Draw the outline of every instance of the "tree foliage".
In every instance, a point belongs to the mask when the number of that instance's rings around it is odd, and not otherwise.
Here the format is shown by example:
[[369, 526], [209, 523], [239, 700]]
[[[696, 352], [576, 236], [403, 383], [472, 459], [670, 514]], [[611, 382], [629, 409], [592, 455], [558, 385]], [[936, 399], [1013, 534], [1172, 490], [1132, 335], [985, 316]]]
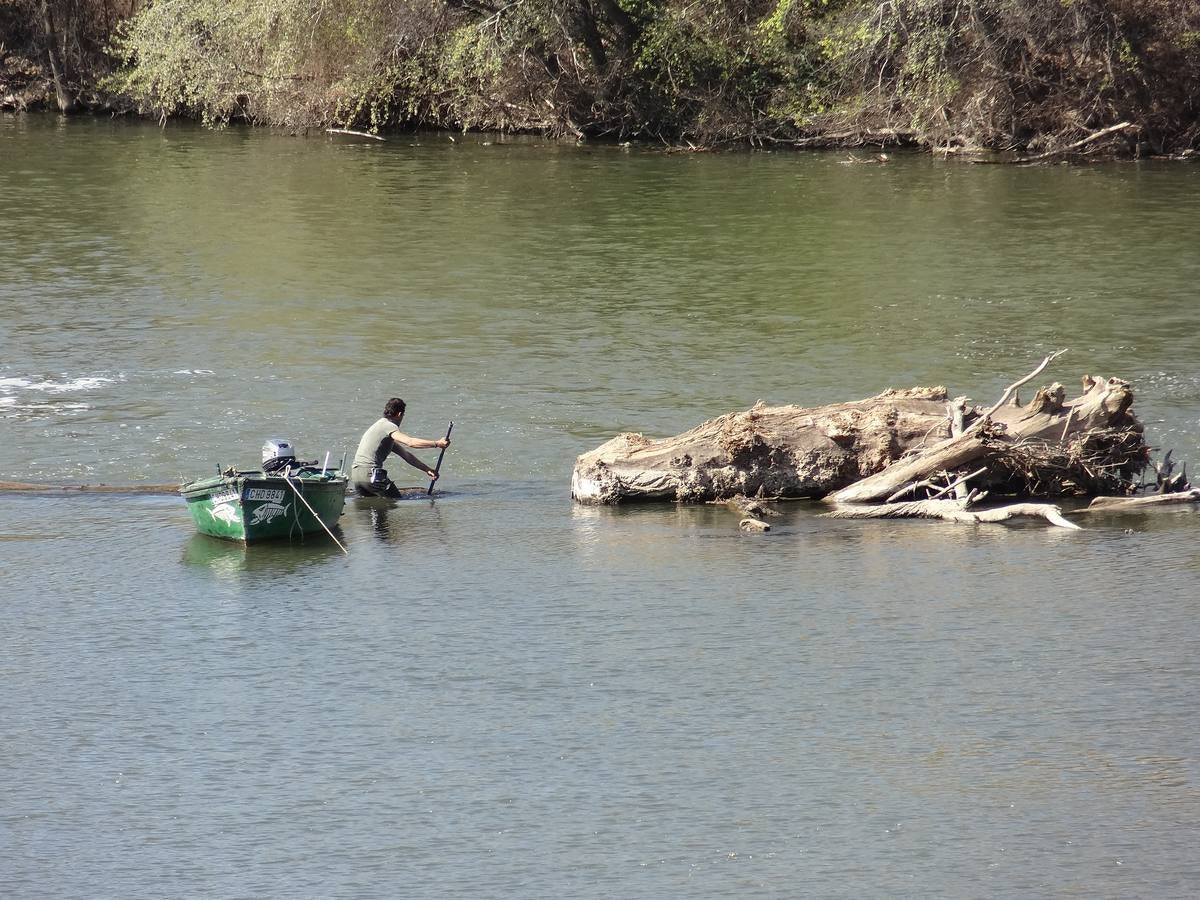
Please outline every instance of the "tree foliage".
[[77, 99], [90, 94], [97, 73], [106, 70], [112, 62], [106, 51], [107, 38], [119, 23], [133, 15], [137, 0], [0, 0], [0, 93], [26, 89], [40, 81], [57, 92], [59, 108], [69, 109]]
[[[729, 142], [796, 141], [824, 135], [909, 138], [924, 145], [1022, 148], [1075, 138], [1127, 118], [1138, 124], [1142, 143], [1160, 151], [1195, 146], [1200, 136], [1200, 5], [1193, 0], [714, 0], [700, 4], [691, 0], [149, 0], [135, 11], [113, 0], [0, 0], [0, 23], [15, 9], [26, 13], [24, 42], [38, 52], [55, 43], [74, 69], [103, 70], [101, 48], [109, 45], [121, 65], [105, 85], [149, 113], [194, 115], [214, 124], [239, 119], [300, 129], [331, 124], [375, 128], [406, 126], [526, 130], [713, 146]], [[59, 22], [57, 38], [36, 24], [44, 7]]]

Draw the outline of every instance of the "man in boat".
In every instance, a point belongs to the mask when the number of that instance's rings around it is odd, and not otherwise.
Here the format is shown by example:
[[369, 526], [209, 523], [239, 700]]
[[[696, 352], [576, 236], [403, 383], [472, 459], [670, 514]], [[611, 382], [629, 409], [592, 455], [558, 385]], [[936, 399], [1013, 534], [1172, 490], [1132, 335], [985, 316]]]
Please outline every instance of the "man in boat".
[[411, 437], [398, 430], [406, 410], [405, 400], [393, 397], [386, 403], [382, 417], [367, 429], [360, 440], [352, 463], [351, 480], [358, 494], [364, 496], [400, 497], [402, 493], [389, 477], [383, 466], [389, 454], [393, 452], [434, 480], [439, 476], [435, 471], [410, 453], [409, 449], [433, 449], [449, 447], [449, 438], [429, 439]]

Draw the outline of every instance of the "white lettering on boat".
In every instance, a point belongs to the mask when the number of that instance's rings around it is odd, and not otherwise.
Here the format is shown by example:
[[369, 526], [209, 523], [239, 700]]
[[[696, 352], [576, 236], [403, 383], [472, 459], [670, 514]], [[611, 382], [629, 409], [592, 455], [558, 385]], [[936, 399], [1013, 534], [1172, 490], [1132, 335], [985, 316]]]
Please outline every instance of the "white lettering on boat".
[[291, 504], [284, 505], [274, 502], [268, 502], [260, 505], [253, 512], [250, 525], [269, 524], [279, 517], [286, 514]]
[[251, 488], [247, 491], [246, 500], [264, 500], [278, 504], [284, 499], [284, 491], [279, 489]]
[[210, 497], [210, 501], [215, 505], [237, 501], [240, 495], [235, 491], [227, 491], [218, 494], [214, 494]]

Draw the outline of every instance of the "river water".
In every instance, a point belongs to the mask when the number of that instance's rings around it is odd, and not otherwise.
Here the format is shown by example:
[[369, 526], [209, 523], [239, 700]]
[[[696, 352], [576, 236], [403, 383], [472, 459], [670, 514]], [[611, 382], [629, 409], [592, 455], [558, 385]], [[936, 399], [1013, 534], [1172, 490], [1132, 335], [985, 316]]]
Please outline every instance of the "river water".
[[305, 458], [341, 457], [392, 394], [408, 399], [407, 432], [435, 438], [456, 422], [439, 497], [383, 508], [350, 500], [341, 525], [347, 556], [326, 540], [245, 549], [194, 535], [182, 501], [168, 496], [0, 495], [0, 759], [0, 891], [9, 896], [716, 897], [1186, 897], [1200, 892], [1198, 525], [1195, 511], [1076, 517], [1085, 530], [826, 520], [796, 503], [769, 535], [741, 535], [731, 514], [715, 507], [580, 508], [568, 499], [573, 457], [625, 429], [663, 436], [757, 401], [811, 405], [927, 383], [989, 403], [1052, 349], [1071, 347], [1046, 378], [1072, 384], [1084, 372], [1130, 379], [1152, 443], [1194, 461], [1200, 448], [1200, 167], [1160, 162], [1018, 169], [896, 155], [881, 166], [834, 154], [667, 155], [630, 148], [432, 135], [375, 142], [32, 116], [0, 118], [0, 479], [65, 483], [158, 484], [255, 464], [264, 438], [293, 438]]

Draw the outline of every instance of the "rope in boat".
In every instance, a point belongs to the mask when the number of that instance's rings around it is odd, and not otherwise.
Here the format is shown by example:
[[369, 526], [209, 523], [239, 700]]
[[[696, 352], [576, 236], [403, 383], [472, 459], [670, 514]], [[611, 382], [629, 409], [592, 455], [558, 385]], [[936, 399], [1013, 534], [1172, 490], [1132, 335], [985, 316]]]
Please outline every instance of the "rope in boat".
[[285, 471], [282, 476], [292, 489], [296, 496], [306, 507], [326, 532], [334, 541], [343, 552], [348, 556], [348, 550], [337, 538], [311, 506], [300, 491], [292, 482], [289, 474]]
[[289, 541], [293, 540], [295, 535], [298, 531], [302, 540], [304, 534], [302, 525], [299, 514], [299, 509], [300, 505], [297, 503], [290, 504], [292, 515], [292, 520], [289, 529]]

